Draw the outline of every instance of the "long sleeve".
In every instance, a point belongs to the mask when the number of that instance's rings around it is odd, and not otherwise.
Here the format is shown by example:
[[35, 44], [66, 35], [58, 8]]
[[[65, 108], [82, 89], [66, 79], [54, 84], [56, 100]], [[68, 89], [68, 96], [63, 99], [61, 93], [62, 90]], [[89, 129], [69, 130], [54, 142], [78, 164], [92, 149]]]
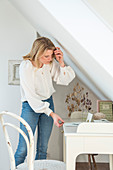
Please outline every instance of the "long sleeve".
[[51, 75], [54, 82], [55, 80], [56, 84], [64, 85], [68, 85], [75, 77], [75, 73], [71, 67], [70, 66], [60, 67], [59, 63], [58, 62], [54, 60], [52, 64]]
[[44, 113], [48, 115], [49, 117], [49, 115], [52, 111], [49, 107], [50, 104], [48, 102], [44, 102], [40, 100], [40, 96], [36, 94], [34, 85], [34, 81], [35, 71], [33, 69], [31, 64], [29, 62], [31, 61], [23, 61], [20, 66], [19, 72], [20, 74], [20, 84], [25, 94], [26, 99], [33, 110], [37, 113]]

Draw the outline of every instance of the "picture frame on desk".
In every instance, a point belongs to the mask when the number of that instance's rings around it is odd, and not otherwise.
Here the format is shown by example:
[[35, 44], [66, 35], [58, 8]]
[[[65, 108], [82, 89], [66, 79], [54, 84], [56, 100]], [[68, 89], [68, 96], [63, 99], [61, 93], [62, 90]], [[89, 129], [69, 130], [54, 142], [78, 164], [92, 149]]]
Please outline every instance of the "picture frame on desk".
[[113, 101], [109, 100], [97, 100], [97, 112], [99, 112], [104, 113], [106, 117], [104, 117], [108, 120], [112, 121], [113, 119]]

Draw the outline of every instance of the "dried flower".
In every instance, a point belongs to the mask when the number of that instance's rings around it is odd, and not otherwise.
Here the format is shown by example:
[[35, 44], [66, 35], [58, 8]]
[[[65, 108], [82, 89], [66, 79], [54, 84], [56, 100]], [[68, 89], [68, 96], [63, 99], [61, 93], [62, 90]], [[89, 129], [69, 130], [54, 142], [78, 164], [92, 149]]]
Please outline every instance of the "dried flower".
[[69, 118], [70, 117], [72, 112], [77, 111], [82, 111], [82, 112], [91, 110], [92, 101], [88, 98], [88, 94], [89, 96], [88, 92], [84, 93], [84, 89], [82, 86], [81, 88], [78, 82], [74, 87], [73, 90], [73, 92], [67, 95], [66, 98], [65, 102], [67, 103], [67, 109], [69, 113], [68, 114]]

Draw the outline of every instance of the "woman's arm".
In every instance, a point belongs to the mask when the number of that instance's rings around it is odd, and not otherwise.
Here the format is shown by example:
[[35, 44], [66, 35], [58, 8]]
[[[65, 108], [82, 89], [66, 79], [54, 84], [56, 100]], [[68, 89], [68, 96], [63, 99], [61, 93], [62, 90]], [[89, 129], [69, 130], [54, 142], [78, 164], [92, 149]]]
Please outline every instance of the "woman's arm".
[[53, 60], [53, 62], [51, 72], [52, 78], [57, 84], [64, 85], [68, 85], [75, 77], [75, 73], [71, 67], [69, 66], [65, 66], [63, 58], [63, 53], [58, 46], [57, 48], [56, 46], [56, 50], [54, 52], [57, 61]]
[[[54, 124], [58, 127], [61, 127], [64, 123], [64, 122], [58, 115], [53, 112], [51, 112], [50, 115], [53, 119], [54, 120]], [[60, 122], [61, 122], [61, 123], [60, 124]]]
[[[60, 65], [57, 61], [53, 60], [51, 72], [51, 75], [54, 82], [55, 80], [56, 84], [64, 85], [68, 85], [75, 77], [75, 73], [71, 67], [69, 66], [63, 66], [65, 67], [61, 66]], [[63, 62], [62, 65], [64, 65]]]

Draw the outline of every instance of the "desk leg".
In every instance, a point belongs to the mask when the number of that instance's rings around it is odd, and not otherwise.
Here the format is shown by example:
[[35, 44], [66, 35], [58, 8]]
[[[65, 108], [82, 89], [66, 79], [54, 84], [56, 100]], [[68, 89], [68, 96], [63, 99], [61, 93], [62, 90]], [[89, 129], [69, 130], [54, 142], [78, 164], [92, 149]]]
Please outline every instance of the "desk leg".
[[109, 156], [109, 164], [110, 170], [113, 170], [113, 155], [111, 153]]
[[66, 148], [65, 140], [65, 136], [63, 136], [63, 161], [66, 162], [66, 149], [65, 146]]
[[78, 153], [82, 153], [79, 151], [81, 150], [75, 147], [72, 146], [77, 146], [78, 145], [79, 147], [79, 142], [80, 144], [79, 140], [75, 141], [77, 140], [73, 140], [74, 138], [70, 136], [66, 136], [65, 141], [66, 147], [65, 152], [66, 150], [66, 170], [75, 170], [76, 168], [76, 164], [77, 156], [80, 154]]
[[[78, 155], [74, 154], [75, 155], [70, 154], [68, 155], [66, 155], [66, 170], [76, 170], [76, 159]], [[68, 153], [67, 152], [67, 154], [68, 154]]]

